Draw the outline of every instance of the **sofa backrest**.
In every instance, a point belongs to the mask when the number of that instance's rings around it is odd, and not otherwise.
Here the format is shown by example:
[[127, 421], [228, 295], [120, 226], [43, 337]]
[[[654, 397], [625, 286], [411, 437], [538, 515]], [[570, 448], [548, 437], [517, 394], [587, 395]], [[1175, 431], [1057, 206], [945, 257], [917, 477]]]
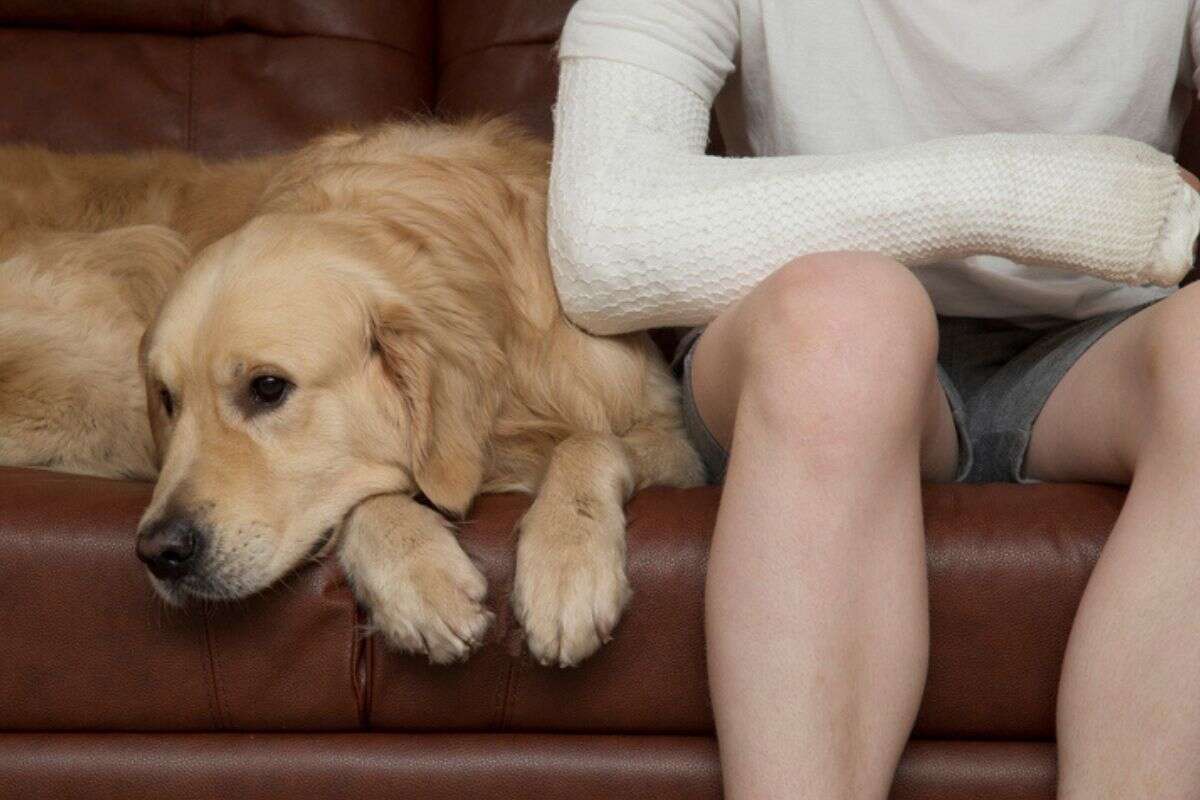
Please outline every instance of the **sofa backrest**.
[[514, 113], [540, 134], [549, 136], [555, 72], [552, 48], [572, 0], [152, 0], [0, 0], [0, 141], [40, 143], [75, 152], [175, 146], [213, 157], [246, 155], [290, 147], [329, 127], [433, 112], [452, 116], [492, 111]]

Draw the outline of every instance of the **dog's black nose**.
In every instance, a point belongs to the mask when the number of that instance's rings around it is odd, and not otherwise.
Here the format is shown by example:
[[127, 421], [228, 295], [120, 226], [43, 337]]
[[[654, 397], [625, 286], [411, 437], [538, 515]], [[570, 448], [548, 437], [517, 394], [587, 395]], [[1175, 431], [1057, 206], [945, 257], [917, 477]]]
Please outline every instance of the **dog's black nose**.
[[179, 579], [190, 573], [194, 567], [201, 534], [193, 522], [187, 518], [170, 516], [157, 521], [139, 533], [136, 548], [139, 559], [144, 562], [152, 573], [160, 579], [167, 580]]

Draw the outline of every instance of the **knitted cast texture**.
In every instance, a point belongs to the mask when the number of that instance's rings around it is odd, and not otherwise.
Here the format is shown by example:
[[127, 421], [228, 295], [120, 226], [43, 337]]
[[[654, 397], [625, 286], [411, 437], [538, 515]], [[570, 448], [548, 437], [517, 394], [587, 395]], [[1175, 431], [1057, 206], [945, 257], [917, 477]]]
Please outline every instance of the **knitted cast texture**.
[[590, 57], [562, 60], [551, 173], [548, 228], [551, 261], [564, 313], [577, 324], [595, 334], [616, 334], [645, 328], [705, 324], [785, 262], [808, 253], [845, 250], [878, 251], [912, 267], [986, 253], [1030, 265], [1058, 267], [1123, 283], [1173, 285], [1190, 269], [1200, 221], [1200, 196], [1182, 181], [1173, 158], [1141, 142], [1104, 135], [994, 134], [953, 137], [864, 153], [746, 158], [705, 156], [710, 103], [674, 80], [637, 66]]

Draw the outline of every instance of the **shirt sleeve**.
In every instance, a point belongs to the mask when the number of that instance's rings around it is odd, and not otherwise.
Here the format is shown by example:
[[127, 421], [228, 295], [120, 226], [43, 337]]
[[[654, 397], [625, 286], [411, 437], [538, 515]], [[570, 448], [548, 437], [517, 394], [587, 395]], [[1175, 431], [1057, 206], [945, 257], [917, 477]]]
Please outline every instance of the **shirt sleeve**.
[[[1200, 223], [1200, 196], [1181, 180], [1173, 158], [1142, 143], [1116, 137], [1033, 134], [995, 134], [948, 138], [866, 153], [734, 159], [704, 155], [710, 107], [736, 46], [726, 26], [702, 24], [698, 33], [660, 27], [694, 3], [644, 1], [636, 7], [658, 10], [624, 16], [606, 10], [627, 4], [607, 1], [597, 19], [609, 42], [588, 41], [579, 25], [589, 14], [572, 15], [564, 34], [549, 197], [548, 230], [551, 265], [565, 315], [592, 334], [616, 334], [645, 328], [705, 324], [786, 261], [807, 253], [840, 250], [880, 251], [912, 266], [986, 252], [1027, 264], [1060, 267], [1125, 283], [1173, 285], [1187, 272]], [[725, 4], [708, 3], [699, 19], [731, 21]], [[579, 8], [588, 13], [600, 5], [584, 1]]]
[[737, 9], [734, 0], [582, 0], [571, 9], [559, 43], [560, 58], [606, 58], [641, 67], [677, 81], [710, 103], [734, 68], [734, 58], [738, 42]]

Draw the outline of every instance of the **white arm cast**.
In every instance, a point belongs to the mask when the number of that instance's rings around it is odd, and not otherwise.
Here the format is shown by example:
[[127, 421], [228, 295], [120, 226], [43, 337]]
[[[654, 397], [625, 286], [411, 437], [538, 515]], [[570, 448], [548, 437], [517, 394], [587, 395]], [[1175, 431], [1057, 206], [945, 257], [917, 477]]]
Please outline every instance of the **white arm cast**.
[[1181, 180], [1174, 159], [1142, 143], [1114, 137], [1035, 134], [997, 134], [957, 137], [867, 153], [735, 159], [705, 156], [710, 103], [674, 80], [638, 66], [595, 58], [564, 58], [561, 65], [549, 202], [549, 244], [557, 289], [567, 317], [591, 333], [612, 334], [652, 327], [705, 324], [786, 261], [807, 253], [841, 250], [878, 250], [910, 266], [988, 253], [1026, 264], [1054, 266], [1125, 283], [1173, 285], [1191, 268], [1194, 241], [1200, 228], [1200, 196]]

